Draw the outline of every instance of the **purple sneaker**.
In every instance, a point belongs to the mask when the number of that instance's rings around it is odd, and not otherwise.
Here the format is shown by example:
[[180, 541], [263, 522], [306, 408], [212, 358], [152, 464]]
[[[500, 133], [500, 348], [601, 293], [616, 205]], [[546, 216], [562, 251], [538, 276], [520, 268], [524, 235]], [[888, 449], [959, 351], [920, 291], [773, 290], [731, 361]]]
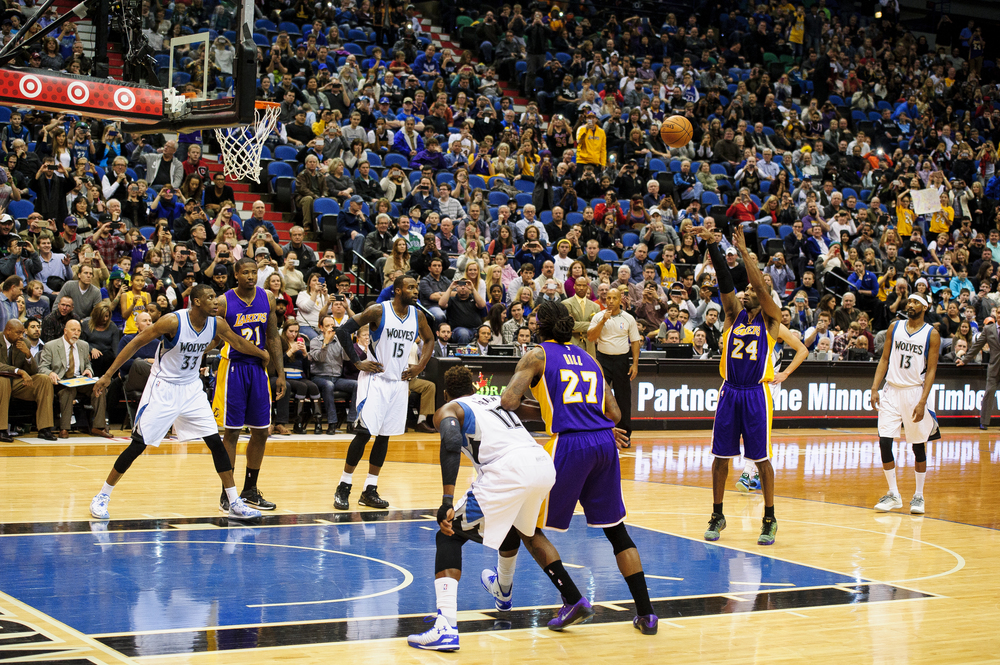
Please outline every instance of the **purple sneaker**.
[[636, 616], [633, 621], [633, 626], [645, 635], [653, 635], [657, 633], [658, 625], [658, 619], [656, 615], [651, 614], [649, 615]]
[[548, 622], [548, 629], [555, 631], [561, 631], [570, 626], [579, 623], [584, 623], [594, 616], [594, 611], [591, 605], [586, 598], [581, 598], [579, 601], [572, 605], [564, 603], [555, 617]]

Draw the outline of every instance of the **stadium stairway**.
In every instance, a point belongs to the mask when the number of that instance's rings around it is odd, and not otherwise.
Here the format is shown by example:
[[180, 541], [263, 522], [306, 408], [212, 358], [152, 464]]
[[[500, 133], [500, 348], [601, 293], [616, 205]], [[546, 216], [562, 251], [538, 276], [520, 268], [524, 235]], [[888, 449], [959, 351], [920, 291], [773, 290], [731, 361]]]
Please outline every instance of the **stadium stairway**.
[[[422, 29], [431, 39], [440, 52], [442, 48], [450, 48], [455, 55], [460, 55], [464, 50], [458, 42], [453, 41], [451, 35], [444, 32], [442, 26], [434, 25], [432, 19], [422, 18], [421, 23]], [[500, 81], [500, 85], [504, 95], [512, 98], [514, 102], [514, 110], [519, 113], [526, 111], [528, 100], [521, 96], [516, 87], [507, 81]], [[480, 63], [477, 51], [472, 51], [474, 63]]]

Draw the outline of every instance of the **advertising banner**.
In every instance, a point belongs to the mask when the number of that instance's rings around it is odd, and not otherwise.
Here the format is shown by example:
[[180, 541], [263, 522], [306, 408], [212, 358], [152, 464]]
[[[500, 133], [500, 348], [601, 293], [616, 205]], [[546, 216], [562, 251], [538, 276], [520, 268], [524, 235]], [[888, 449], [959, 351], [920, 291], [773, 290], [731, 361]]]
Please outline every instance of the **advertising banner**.
[[[877, 416], [871, 404], [871, 385], [876, 366], [875, 362], [811, 362], [807, 361], [785, 382], [771, 388], [774, 407], [773, 421], [776, 427], [822, 427], [852, 424], [874, 426]], [[650, 360], [640, 360], [640, 373], [632, 385], [632, 405], [633, 425], [638, 429], [686, 429], [711, 427], [722, 381], [719, 375], [717, 361]], [[975, 424], [985, 394], [986, 366], [959, 367], [940, 365], [928, 401], [928, 409], [936, 414], [942, 425]], [[464, 357], [433, 360], [428, 367], [429, 378], [441, 386], [444, 371], [453, 364], [463, 362], [473, 371], [480, 394], [500, 395], [512, 376], [517, 362], [513, 359]], [[438, 404], [443, 404], [443, 391], [439, 389]]]

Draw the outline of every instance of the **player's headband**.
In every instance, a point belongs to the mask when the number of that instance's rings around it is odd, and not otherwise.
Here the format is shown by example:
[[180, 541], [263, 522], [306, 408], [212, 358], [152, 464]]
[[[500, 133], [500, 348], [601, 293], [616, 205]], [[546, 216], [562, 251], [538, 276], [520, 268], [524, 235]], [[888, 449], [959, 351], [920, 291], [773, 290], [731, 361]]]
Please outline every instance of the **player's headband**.
[[914, 294], [910, 294], [908, 299], [915, 300], [921, 304], [925, 307], [928, 307], [929, 305], [925, 297], [921, 294], [917, 293], [912, 293]]

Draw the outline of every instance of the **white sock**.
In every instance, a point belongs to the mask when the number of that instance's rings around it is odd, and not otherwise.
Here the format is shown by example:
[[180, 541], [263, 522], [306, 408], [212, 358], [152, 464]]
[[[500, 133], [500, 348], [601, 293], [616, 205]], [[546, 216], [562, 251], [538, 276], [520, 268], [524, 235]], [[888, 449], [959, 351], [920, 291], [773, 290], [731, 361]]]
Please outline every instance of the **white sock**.
[[353, 472], [348, 474], [345, 470], [342, 474], [340, 481], [341, 483], [352, 484]]
[[239, 497], [239, 494], [235, 486], [231, 487], [225, 488], [225, 491], [229, 500], [230, 504], [234, 503]]
[[517, 556], [509, 557], [498, 556], [498, 582], [502, 592], [509, 593], [511, 589], [516, 566]]
[[106, 494], [106, 495], [110, 496], [115, 486], [104, 483], [103, 490], [102, 488], [102, 493]]
[[378, 481], [378, 476], [368, 473], [365, 484], [365, 488], [369, 487], [369, 486], [373, 487], [377, 487]]
[[458, 580], [447, 577], [435, 579], [436, 602], [437, 608], [452, 627], [457, 628], [457, 600]]
[[926, 474], [926, 472], [915, 472], [916, 483], [916, 487], [914, 497], [923, 497], [923, 492]]
[[417, 424], [423, 423], [426, 419], [426, 415], [420, 414], [422, 415], [418, 415]]
[[887, 481], [889, 488], [890, 493], [897, 496], [899, 495], [899, 490], [898, 490], [895, 472], [895, 468], [891, 469], [883, 469], [885, 477]]

